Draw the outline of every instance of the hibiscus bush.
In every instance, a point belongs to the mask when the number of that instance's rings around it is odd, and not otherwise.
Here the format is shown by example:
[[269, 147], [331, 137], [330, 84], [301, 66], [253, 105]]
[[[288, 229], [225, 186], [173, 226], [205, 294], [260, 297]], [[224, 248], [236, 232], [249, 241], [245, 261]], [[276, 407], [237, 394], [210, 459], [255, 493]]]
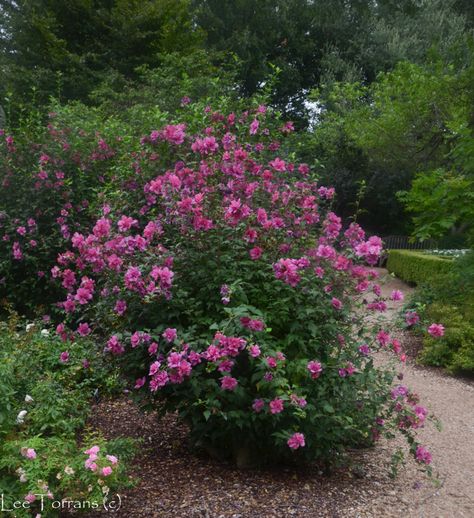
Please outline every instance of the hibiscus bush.
[[425, 465], [432, 461], [427, 451], [415, 441], [414, 429], [424, 424], [427, 413], [405, 386], [391, 387], [396, 370], [376, 367], [371, 354], [380, 347], [392, 350], [395, 362], [404, 358], [400, 343], [376, 317], [387, 308], [373, 266], [383, 250], [378, 236], [368, 237], [355, 222], [344, 230], [340, 218], [331, 211], [334, 189], [320, 185], [308, 164], [296, 163], [291, 141], [292, 124], [281, 120], [261, 104], [245, 111], [226, 114], [206, 106], [203, 112], [191, 106], [185, 123], [163, 125], [140, 137], [140, 151], [132, 156], [123, 156], [116, 169], [124, 176], [132, 167], [135, 173], [127, 189], [107, 188], [99, 216], [88, 232], [73, 232], [69, 248], [61, 253], [51, 275], [66, 289], [60, 305], [66, 317], [56, 330], [66, 344], [84, 335], [92, 335], [118, 364], [138, 394], [159, 408], [175, 410], [189, 425], [192, 444], [218, 457], [231, 459], [239, 464], [318, 459], [327, 463], [337, 462], [347, 448], [372, 444], [382, 433], [389, 435], [396, 429], [407, 436], [412, 453]]

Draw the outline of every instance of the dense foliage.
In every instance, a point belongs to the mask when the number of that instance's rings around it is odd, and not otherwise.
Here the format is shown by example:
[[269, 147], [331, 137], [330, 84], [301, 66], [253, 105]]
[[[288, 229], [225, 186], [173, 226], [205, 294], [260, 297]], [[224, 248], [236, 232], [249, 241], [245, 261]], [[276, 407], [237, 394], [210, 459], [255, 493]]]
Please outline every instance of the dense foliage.
[[[68, 507], [60, 502], [63, 498], [102, 508], [104, 496], [129, 482], [124, 474], [125, 462], [130, 459], [133, 444], [127, 440], [106, 441], [100, 436], [89, 431], [83, 432], [78, 445], [77, 433], [82, 430], [90, 411], [90, 401], [95, 391], [109, 393], [119, 386], [117, 377], [86, 339], [77, 340], [66, 357], [62, 341], [50, 333], [50, 323], [46, 320], [25, 325], [14, 316], [7, 322], [0, 325], [0, 491], [3, 496], [3, 510], [12, 509], [16, 500], [26, 504], [20, 509], [16, 506], [15, 515], [22, 518], [41, 511], [42, 516], [57, 516], [60, 510]], [[95, 448], [95, 466], [85, 464], [90, 455], [83, 453], [88, 448]]]
[[424, 333], [423, 344], [423, 350], [420, 358], [423, 363], [447, 368], [451, 372], [474, 374], [474, 252], [466, 253], [455, 260], [448, 272], [443, 275], [439, 275], [422, 284], [411, 304], [415, 307], [423, 318], [430, 321], [442, 321], [446, 327], [446, 331], [443, 337], [436, 338]]
[[434, 255], [420, 251], [398, 250], [391, 250], [388, 252], [387, 269], [401, 279], [408, 283], [419, 285], [430, 284], [436, 283], [440, 277], [450, 272], [453, 268], [453, 264], [450, 257]]

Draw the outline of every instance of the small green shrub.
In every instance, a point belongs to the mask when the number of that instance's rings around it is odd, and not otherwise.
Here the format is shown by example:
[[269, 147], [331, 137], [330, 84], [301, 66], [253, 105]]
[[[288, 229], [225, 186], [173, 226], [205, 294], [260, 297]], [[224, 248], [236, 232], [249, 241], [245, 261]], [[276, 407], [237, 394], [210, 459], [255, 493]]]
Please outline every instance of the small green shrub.
[[446, 330], [443, 337], [433, 338], [427, 334], [423, 337], [423, 349], [420, 359], [425, 364], [444, 367], [450, 372], [474, 373], [474, 253], [471, 251], [453, 262], [449, 273], [436, 277], [429, 285], [425, 285], [417, 290], [417, 295], [412, 301], [426, 322], [439, 322], [443, 324]]
[[[129, 439], [106, 441], [99, 435], [83, 430], [90, 411], [90, 402], [96, 388], [105, 394], [120, 388], [115, 372], [103, 361], [103, 357], [85, 337], [67, 345], [49, 329], [45, 323], [38, 322], [26, 325], [13, 316], [9, 322], [0, 322], [0, 494], [4, 495], [4, 509], [12, 509], [16, 502], [24, 503], [26, 507], [15, 510], [15, 517], [22, 518], [40, 512], [43, 517], [58, 516], [60, 501], [65, 498], [100, 507], [109, 492], [129, 483], [125, 471], [127, 461], [133, 453], [133, 442]], [[92, 457], [84, 451], [93, 447], [98, 448], [96, 457], [88, 462], [95, 466], [89, 467], [84, 463]], [[60, 355], [67, 350], [68, 358], [60, 362]], [[81, 437], [78, 442], [78, 431]]]
[[404, 250], [390, 250], [387, 265], [387, 270], [406, 282], [416, 284], [431, 284], [436, 283], [440, 276], [448, 274], [452, 269], [453, 263], [451, 259], [443, 257], [430, 255], [419, 252]]

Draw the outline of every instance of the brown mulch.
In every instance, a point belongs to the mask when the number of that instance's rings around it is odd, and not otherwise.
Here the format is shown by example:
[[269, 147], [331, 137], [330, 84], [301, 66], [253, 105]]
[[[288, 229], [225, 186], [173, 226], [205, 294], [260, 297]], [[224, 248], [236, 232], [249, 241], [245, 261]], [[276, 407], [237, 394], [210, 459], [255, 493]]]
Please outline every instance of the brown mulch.
[[[351, 469], [341, 470], [329, 476], [325, 476], [315, 467], [269, 469], [265, 470], [239, 470], [234, 467], [197, 454], [188, 448], [186, 428], [170, 413], [161, 419], [152, 413], [143, 414], [130, 399], [125, 397], [115, 401], [104, 401], [94, 407], [90, 424], [94, 428], [102, 431], [106, 438], [133, 437], [144, 441], [131, 467], [130, 476], [139, 480], [135, 487], [120, 494], [122, 506], [115, 516], [126, 518], [144, 518], [227, 517], [238, 518], [263, 517], [268, 518], [328, 516], [333, 517], [363, 516], [356, 511], [355, 504], [359, 507], [373, 498], [374, 489], [391, 483], [386, 470], [372, 465], [369, 473], [364, 458], [369, 451], [354, 452], [355, 466]], [[109, 515], [106, 510], [87, 514], [90, 518]], [[370, 487], [366, 488], [362, 479], [370, 480]]]

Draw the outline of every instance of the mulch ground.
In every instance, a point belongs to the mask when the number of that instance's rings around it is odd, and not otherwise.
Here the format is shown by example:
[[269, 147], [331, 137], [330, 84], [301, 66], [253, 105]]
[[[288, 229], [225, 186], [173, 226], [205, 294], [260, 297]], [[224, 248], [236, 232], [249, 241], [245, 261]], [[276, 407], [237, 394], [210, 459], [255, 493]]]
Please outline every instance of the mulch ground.
[[[251, 517], [280, 518], [289, 516], [302, 517], [329, 516], [333, 517], [358, 516], [348, 503], [356, 497], [360, 505], [370, 493], [358, 487], [356, 480], [365, 476], [365, 468], [357, 463], [352, 469], [341, 470], [329, 476], [324, 476], [318, 467], [272, 469], [264, 470], [240, 470], [191, 451], [188, 447], [186, 427], [169, 414], [161, 418], [152, 413], [143, 414], [130, 399], [124, 398], [117, 401], [103, 401], [93, 409], [90, 425], [99, 430], [109, 439], [119, 437], [134, 437], [144, 441], [134, 461], [130, 475], [138, 480], [136, 486], [120, 494], [122, 506], [115, 516], [126, 518], [144, 517], [148, 518], [223, 517], [244, 518]], [[108, 511], [88, 513], [89, 517], [107, 516]], [[360, 457], [364, 452], [356, 452]]]

